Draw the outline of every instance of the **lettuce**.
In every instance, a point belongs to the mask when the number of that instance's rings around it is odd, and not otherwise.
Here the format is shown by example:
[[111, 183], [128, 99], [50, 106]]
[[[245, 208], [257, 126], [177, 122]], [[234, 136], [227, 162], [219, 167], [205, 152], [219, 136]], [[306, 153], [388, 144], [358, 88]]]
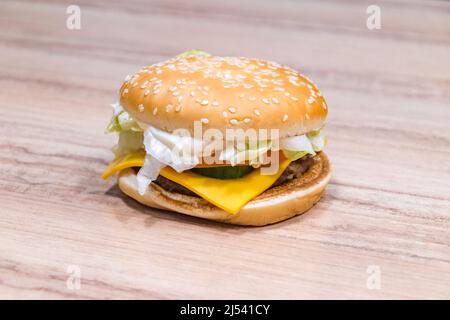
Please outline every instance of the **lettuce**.
[[118, 157], [126, 154], [131, 153], [143, 148], [143, 132], [137, 123], [122, 107], [119, 103], [112, 104], [113, 110], [113, 114], [112, 118], [105, 131], [107, 133], [111, 133], [115, 132], [119, 134], [118, 144], [113, 148], [113, 152], [117, 158]]
[[119, 103], [116, 103], [111, 106], [114, 108], [113, 115], [106, 129], [106, 133], [119, 132], [126, 130], [129, 130], [139, 132], [143, 131], [136, 121], [130, 116], [128, 112], [125, 111]]
[[294, 161], [299, 159], [303, 157], [309, 153], [305, 151], [297, 151], [283, 150], [283, 153], [289, 160]]
[[[108, 133], [115, 132], [119, 134], [118, 144], [112, 149], [117, 157], [144, 149], [146, 150], [146, 155], [143, 167], [138, 172], [138, 187], [141, 194], [145, 192], [149, 184], [158, 177], [160, 171], [164, 166], [169, 166], [179, 172], [191, 169], [198, 165], [205, 154], [208, 144], [194, 138], [188, 135], [172, 134], [156, 128], [149, 126], [144, 131], [134, 119], [124, 110], [120, 104], [116, 102], [113, 106], [114, 112], [110, 122], [106, 129]], [[275, 150], [271, 141], [258, 141], [258, 145], [250, 147], [249, 143], [241, 145], [231, 141], [221, 150], [216, 150], [219, 154], [219, 160], [230, 162], [232, 167], [206, 168], [200, 169], [198, 173], [219, 178], [233, 178], [241, 176], [251, 171], [251, 167], [259, 167], [268, 150]], [[319, 130], [302, 135], [281, 139], [279, 147], [287, 158], [294, 161], [309, 154], [313, 155], [324, 148], [325, 140]], [[241, 167], [234, 167], [244, 162], [248, 162], [249, 166]], [[186, 55], [197, 54], [193, 51], [187, 51]]]
[[135, 131], [129, 130], [123, 130], [125, 131], [120, 131], [119, 136], [118, 143], [113, 149], [115, 156], [118, 157], [124, 155], [143, 149], [143, 136], [142, 132]]
[[307, 132], [307, 136], [311, 142], [311, 143], [315, 152], [320, 151], [324, 148], [325, 144], [325, 139], [321, 132], [319, 131], [313, 131], [308, 133]]
[[255, 166], [259, 166], [262, 159], [267, 152], [271, 149], [272, 145], [271, 141], [259, 141], [256, 148], [250, 148], [248, 142], [242, 150], [238, 150], [234, 145], [228, 145], [226, 149], [222, 151], [219, 157], [220, 160], [230, 162], [232, 166], [248, 161], [250, 165]]
[[139, 194], [143, 195], [152, 181], [156, 180], [159, 174], [160, 170], [167, 165], [159, 161], [150, 155], [148, 153], [145, 158], [143, 168], [142, 166], [137, 175], [137, 179], [138, 189]]
[[194, 168], [199, 162], [199, 158], [202, 148], [202, 142], [188, 136], [184, 136], [175, 134], [171, 134], [150, 126], [144, 131], [144, 139], [143, 143], [145, 147], [146, 155], [143, 167], [139, 170], [137, 178], [138, 184], [138, 190], [140, 194], [143, 194], [151, 182], [157, 178], [161, 169], [167, 165], [179, 172]]
[[323, 136], [320, 131], [313, 131], [304, 135], [296, 136], [285, 138], [280, 140], [280, 146], [284, 154], [289, 160], [294, 161], [299, 159], [303, 157], [308, 154], [315, 155], [317, 152], [322, 150], [325, 144], [325, 140]]
[[196, 56], [208, 56], [212, 55], [204, 51], [196, 49], [191, 49], [193, 50], [189, 50], [178, 55], [177, 54], [177, 58], [180, 57], [186, 57], [195, 55]]
[[171, 134], [162, 130], [153, 127], [149, 127], [145, 130], [144, 137], [144, 143], [146, 152], [154, 158], [180, 172], [193, 168], [199, 163], [199, 157], [201, 156], [202, 142], [188, 136], [184, 136], [175, 134]]

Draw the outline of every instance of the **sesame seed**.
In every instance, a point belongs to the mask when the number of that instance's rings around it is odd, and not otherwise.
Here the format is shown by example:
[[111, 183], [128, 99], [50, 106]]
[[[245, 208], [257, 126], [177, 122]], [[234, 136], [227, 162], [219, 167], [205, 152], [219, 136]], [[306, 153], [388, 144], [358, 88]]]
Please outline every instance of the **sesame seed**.
[[286, 114], [284, 114], [282, 120], [284, 122], [286, 122], [288, 119], [288, 115]]
[[236, 119], [232, 119], [228, 122], [230, 122], [230, 124], [234, 125], [238, 124], [238, 120]]
[[131, 75], [127, 75], [124, 80], [126, 82], [127, 82], [133, 77]]
[[307, 101], [310, 105], [311, 104], [314, 103], [315, 99], [314, 98], [310, 96]]
[[202, 117], [201, 122], [205, 124], [209, 123], [209, 120], [207, 118], [203, 118]]
[[181, 93], [177, 91], [176, 91], [172, 93], [173, 96], [177, 96]]
[[243, 122], [244, 120], [244, 123], [248, 123], [252, 120], [249, 118], [244, 118]]
[[279, 100], [277, 98], [273, 97], [272, 100], [274, 103], [278, 104], [279, 102]]
[[228, 110], [232, 113], [236, 113], [236, 108], [234, 107], [229, 107]]
[[254, 111], [252, 111], [256, 114], [254, 115], [260, 116], [261, 114], [260, 110], [258, 109], [254, 109]]
[[195, 95], [195, 91], [191, 91], [190, 94], [193, 98]]
[[226, 119], [228, 117], [228, 113], [225, 111], [224, 110], [223, 115]]
[[310, 117], [308, 113], [307, 112], [305, 115], [306, 119], [308, 119], [309, 121]]
[[250, 102], [251, 101], [255, 101], [256, 99], [256, 97], [252, 96], [248, 98]]
[[159, 89], [157, 89], [153, 91], [153, 94], [156, 95], [160, 92]]
[[144, 105], [143, 104], [139, 104], [138, 106], [138, 110], [141, 112], [145, 111], [144, 110]]
[[219, 104], [219, 102], [217, 101], [213, 101], [212, 104], [212, 106], [218, 106]]
[[322, 105], [325, 110], [327, 109], [327, 106], [325, 102], [323, 102]]
[[148, 89], [144, 92], [144, 96], [147, 96], [150, 92], [150, 90]]
[[175, 107], [175, 111], [178, 112], [181, 110], [182, 106], [180, 105], [178, 105]]
[[172, 110], [173, 106], [174, 105], [168, 104], [166, 107], [166, 112], [170, 112]]
[[262, 98], [262, 102], [266, 103], [267, 104], [271, 103], [270, 102], [267, 98]]
[[158, 111], [157, 107], [156, 106], [153, 110], [153, 112], [152, 112], [155, 117]]
[[134, 82], [132, 86], [132, 87], [136, 87], [138, 84], [138, 82]]
[[123, 91], [122, 95], [124, 95], [128, 93], [129, 91], [126, 87]]
[[244, 98], [245, 97], [245, 93], [241, 93], [239, 96], [240, 98]]
[[289, 92], [285, 92], [285, 96], [290, 96], [290, 93]]
[[209, 101], [208, 103], [208, 100], [202, 100], [200, 104], [203, 105], [208, 105]]
[[298, 101], [298, 98], [294, 96], [291, 96], [291, 99], [294, 101]]

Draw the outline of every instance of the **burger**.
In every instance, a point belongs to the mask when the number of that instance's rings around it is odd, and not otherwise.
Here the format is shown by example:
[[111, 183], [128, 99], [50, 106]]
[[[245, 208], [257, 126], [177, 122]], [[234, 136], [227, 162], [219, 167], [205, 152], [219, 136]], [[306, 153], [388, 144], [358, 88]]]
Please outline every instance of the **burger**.
[[117, 173], [119, 188], [127, 195], [146, 206], [232, 224], [260, 226], [282, 221], [306, 211], [319, 201], [331, 176], [330, 162], [322, 150], [326, 142], [322, 132], [327, 113], [327, 105], [321, 93], [310, 79], [289, 67], [273, 62], [254, 58], [214, 56], [200, 50], [191, 50], [166, 61], [142, 68], [136, 74], [127, 76], [119, 91], [119, 99], [113, 106], [113, 116], [106, 131], [118, 133], [118, 143], [113, 149], [115, 157], [101, 176], [106, 179]]

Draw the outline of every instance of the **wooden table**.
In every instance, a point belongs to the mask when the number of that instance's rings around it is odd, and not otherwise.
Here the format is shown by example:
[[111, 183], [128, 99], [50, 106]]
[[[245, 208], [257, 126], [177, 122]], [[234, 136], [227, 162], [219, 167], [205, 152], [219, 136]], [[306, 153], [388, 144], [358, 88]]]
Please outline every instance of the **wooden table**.
[[[81, 7], [81, 30], [66, 29], [66, 8], [72, 1], [18, 1], [3, 0], [0, 7], [0, 298], [406, 298], [450, 298], [450, 4], [446, 2], [406, 2], [376, 1], [381, 9], [381, 30], [369, 30], [366, 25], [368, 2], [360, 1], [218, 1], [75, 1]], [[104, 182], [98, 177], [112, 157], [110, 150], [116, 137], [102, 134], [111, 114], [109, 104], [116, 100], [118, 89], [125, 75], [191, 48], [199, 48], [220, 55], [256, 56], [287, 64], [314, 78], [331, 107], [326, 131], [329, 138], [327, 152], [333, 163], [334, 175], [323, 200], [306, 214], [275, 225], [259, 228], [234, 227], [147, 208], [124, 196], [112, 181]]]

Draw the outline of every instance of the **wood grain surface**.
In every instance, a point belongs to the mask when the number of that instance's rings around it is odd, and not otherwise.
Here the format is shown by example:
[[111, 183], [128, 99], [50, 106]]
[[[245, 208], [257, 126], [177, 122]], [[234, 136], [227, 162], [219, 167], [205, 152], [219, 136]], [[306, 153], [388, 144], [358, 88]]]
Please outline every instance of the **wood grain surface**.
[[[182, 1], [103, 1], [19, 1], [1, 0], [0, 5], [0, 298], [218, 298], [222, 299], [239, 298], [388, 298], [450, 298], [450, 3], [429, 1], [256, 1]], [[259, 228], [234, 227], [147, 208], [122, 195], [113, 181], [104, 182], [98, 177], [112, 157], [110, 150], [116, 138], [102, 133], [111, 115], [109, 104], [115, 101], [118, 89], [125, 75], [191, 48], [199, 48], [220, 55], [234, 55], [266, 58], [292, 66], [315, 80], [327, 100], [330, 110], [326, 133], [329, 137], [327, 152], [333, 164], [334, 175], [323, 200], [306, 214], [275, 225]], [[66, 29], [66, 7], [74, 2], [81, 7], [81, 30]], [[374, 2], [381, 7], [381, 30], [368, 30], [366, 7]], [[77, 275], [73, 270], [81, 271], [80, 289], [72, 286]], [[379, 288], [371, 286], [379, 278]]]

